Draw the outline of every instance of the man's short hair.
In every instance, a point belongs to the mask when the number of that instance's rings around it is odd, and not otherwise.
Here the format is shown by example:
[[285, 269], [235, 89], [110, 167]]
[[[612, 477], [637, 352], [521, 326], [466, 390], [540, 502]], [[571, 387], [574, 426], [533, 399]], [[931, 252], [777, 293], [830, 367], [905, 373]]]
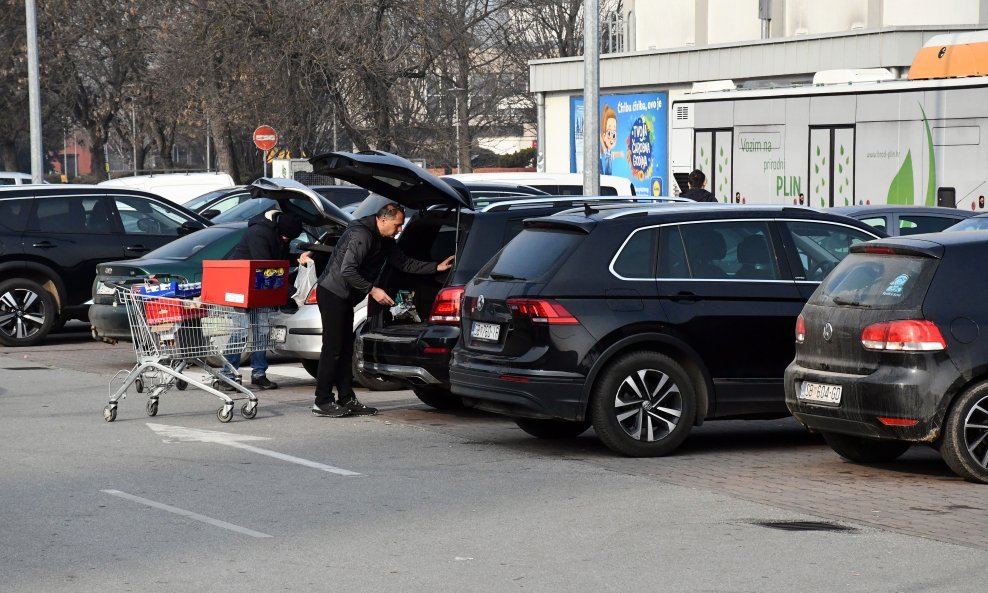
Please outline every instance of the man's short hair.
[[702, 187], [705, 181], [705, 175], [700, 169], [695, 169], [689, 174], [688, 183], [691, 188], [698, 188]]
[[384, 219], [392, 219], [396, 218], [397, 214], [400, 213], [404, 214], [403, 208], [395, 203], [389, 203], [377, 210], [376, 217]]

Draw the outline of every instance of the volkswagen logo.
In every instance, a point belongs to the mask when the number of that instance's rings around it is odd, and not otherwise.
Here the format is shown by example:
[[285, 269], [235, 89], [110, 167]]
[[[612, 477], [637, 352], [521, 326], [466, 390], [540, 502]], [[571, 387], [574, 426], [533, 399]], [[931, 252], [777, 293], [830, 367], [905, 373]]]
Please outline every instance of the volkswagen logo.
[[480, 295], [477, 300], [476, 305], [476, 311], [482, 311], [483, 308], [485, 303], [484, 295]]
[[822, 334], [825, 341], [831, 341], [833, 334], [833, 329], [832, 324], [828, 322], [824, 325]]

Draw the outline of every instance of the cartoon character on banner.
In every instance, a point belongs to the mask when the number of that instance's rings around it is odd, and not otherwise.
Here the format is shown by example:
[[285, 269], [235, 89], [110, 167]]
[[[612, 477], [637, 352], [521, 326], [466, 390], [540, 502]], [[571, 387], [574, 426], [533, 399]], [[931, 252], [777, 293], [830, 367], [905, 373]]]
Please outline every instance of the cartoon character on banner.
[[600, 141], [601, 145], [600, 168], [600, 174], [611, 175], [613, 170], [612, 166], [614, 157], [618, 157], [622, 156], [622, 152], [613, 152], [617, 138], [617, 115], [614, 109], [605, 103], [602, 110], [601, 133]]

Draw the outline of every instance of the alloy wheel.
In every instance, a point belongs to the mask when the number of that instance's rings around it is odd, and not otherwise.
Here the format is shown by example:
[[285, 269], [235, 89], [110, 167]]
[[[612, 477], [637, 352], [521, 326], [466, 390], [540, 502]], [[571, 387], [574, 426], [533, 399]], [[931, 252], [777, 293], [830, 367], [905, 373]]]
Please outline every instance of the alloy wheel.
[[639, 441], [652, 442], [665, 438], [676, 428], [683, 413], [683, 398], [678, 386], [670, 376], [656, 369], [640, 369], [634, 374], [626, 377], [618, 387], [615, 396], [614, 405], [616, 418], [619, 424], [628, 435]]
[[0, 295], [0, 331], [8, 338], [19, 340], [30, 339], [43, 329], [46, 317], [49, 313], [46, 309], [45, 303], [38, 293], [32, 290], [24, 288], [13, 288]]
[[973, 460], [982, 467], [988, 469], [988, 397], [984, 397], [973, 405], [967, 415], [964, 422], [964, 436], [965, 444]]

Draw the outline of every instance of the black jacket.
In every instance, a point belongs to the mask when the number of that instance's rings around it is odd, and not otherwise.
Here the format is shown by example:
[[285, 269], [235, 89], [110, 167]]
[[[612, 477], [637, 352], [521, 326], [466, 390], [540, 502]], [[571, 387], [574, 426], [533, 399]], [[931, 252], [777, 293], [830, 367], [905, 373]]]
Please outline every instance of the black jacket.
[[691, 188], [681, 194], [681, 197], [687, 198], [697, 202], [718, 202], [715, 196], [710, 192], [703, 188]]
[[258, 215], [249, 219], [247, 230], [241, 240], [226, 259], [231, 260], [290, 260], [290, 245], [280, 239], [275, 220], [280, 213], [273, 210]]
[[320, 285], [342, 299], [346, 299], [351, 305], [356, 305], [367, 296], [386, 262], [408, 273], [425, 274], [436, 272], [437, 263], [420, 261], [407, 257], [398, 247], [394, 239], [381, 236], [376, 228], [376, 216], [372, 215], [351, 222], [335, 246], [334, 252], [319, 281]]

